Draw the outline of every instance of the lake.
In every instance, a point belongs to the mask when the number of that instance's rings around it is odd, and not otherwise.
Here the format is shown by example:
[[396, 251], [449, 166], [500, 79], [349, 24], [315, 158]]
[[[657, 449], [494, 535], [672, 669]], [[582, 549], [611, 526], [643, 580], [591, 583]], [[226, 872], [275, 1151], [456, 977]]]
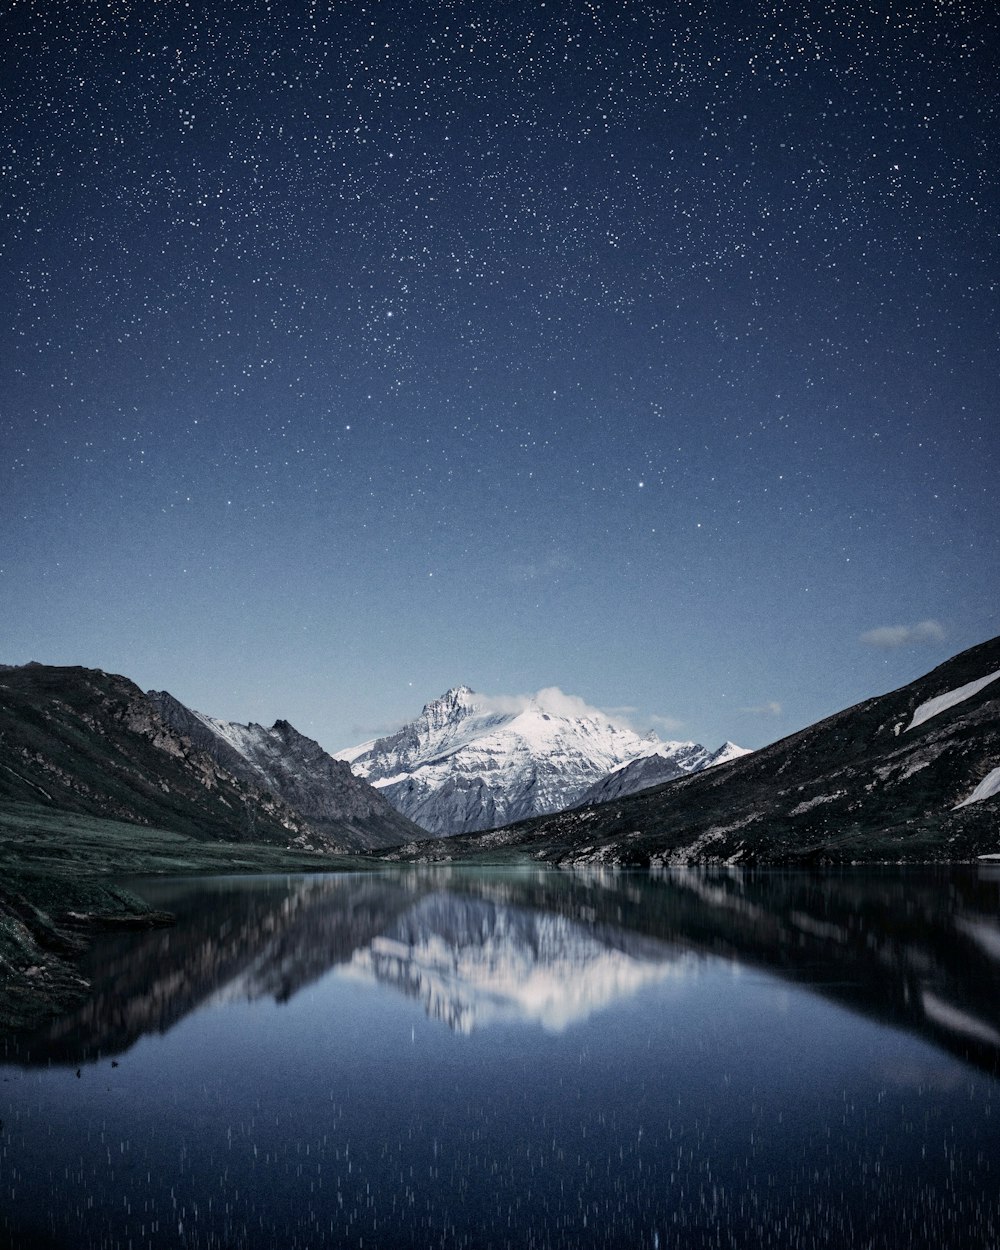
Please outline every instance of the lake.
[[769, 872], [679, 870], [657, 876], [439, 867], [317, 876], [145, 881], [132, 888], [178, 917], [175, 928], [101, 939], [85, 959], [94, 994], [80, 1009], [27, 1039], [0, 1041], [0, 1238], [17, 1247], [130, 1250], [148, 1247], [568, 1248], [609, 1247], [995, 1247], [1000, 1241], [1000, 869]]

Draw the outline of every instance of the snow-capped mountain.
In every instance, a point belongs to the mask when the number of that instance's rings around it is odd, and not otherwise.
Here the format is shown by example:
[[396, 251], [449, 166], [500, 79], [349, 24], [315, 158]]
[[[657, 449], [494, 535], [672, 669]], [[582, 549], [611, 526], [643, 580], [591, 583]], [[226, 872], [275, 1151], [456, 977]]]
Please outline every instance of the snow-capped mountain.
[[425, 707], [419, 717], [392, 735], [338, 752], [336, 758], [349, 762], [355, 774], [374, 784], [399, 811], [433, 834], [446, 835], [492, 829], [528, 817], [554, 812], [576, 804], [595, 783], [636, 760], [655, 755], [674, 764], [681, 776], [714, 763], [713, 754], [694, 742], [661, 742], [655, 735], [641, 736], [591, 709], [568, 716], [579, 702], [554, 691], [544, 691], [519, 705], [478, 697], [469, 687], [460, 685]]

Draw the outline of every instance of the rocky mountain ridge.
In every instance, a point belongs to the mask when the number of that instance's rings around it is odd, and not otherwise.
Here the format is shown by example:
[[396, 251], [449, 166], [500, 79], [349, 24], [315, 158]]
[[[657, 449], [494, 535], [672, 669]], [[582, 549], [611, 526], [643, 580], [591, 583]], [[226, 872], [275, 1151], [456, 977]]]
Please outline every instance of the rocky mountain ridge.
[[148, 696], [164, 722], [245, 782], [275, 794], [307, 820], [310, 826], [354, 850], [368, 850], [396, 845], [421, 831], [397, 811], [375, 788], [356, 779], [347, 763], [335, 759], [316, 742], [295, 729], [288, 721], [279, 719], [269, 728], [253, 723], [247, 725], [226, 721], [190, 709], [165, 691], [148, 691]]
[[690, 773], [727, 763], [751, 752], [727, 740], [717, 751], [710, 753], [699, 747], [696, 767], [682, 767], [674, 756], [653, 754], [632, 761], [592, 785], [577, 802], [576, 807], [590, 806], [610, 801], [684, 776]]

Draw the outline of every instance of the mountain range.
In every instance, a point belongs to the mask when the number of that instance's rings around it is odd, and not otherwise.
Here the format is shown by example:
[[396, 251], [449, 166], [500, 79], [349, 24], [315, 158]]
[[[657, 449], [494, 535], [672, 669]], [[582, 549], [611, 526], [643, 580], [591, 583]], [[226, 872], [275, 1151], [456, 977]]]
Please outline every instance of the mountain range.
[[728, 744], [714, 754], [695, 743], [661, 742], [654, 734], [643, 738], [570, 698], [572, 714], [556, 709], [544, 691], [517, 709], [496, 709], [461, 686], [425, 707], [420, 717], [397, 733], [334, 757], [284, 719], [268, 727], [224, 720], [187, 707], [167, 691], [143, 691], [126, 677], [94, 669], [32, 665], [0, 668], [0, 799], [166, 829], [199, 838], [274, 844], [328, 854], [375, 851], [428, 835], [485, 829], [580, 802], [593, 802], [646, 784], [701, 769], [740, 749]]
[[953, 861], [1000, 854], [1000, 637], [961, 653], [901, 689], [859, 703], [797, 733], [718, 768], [701, 771], [594, 806], [572, 809], [489, 832], [409, 845], [391, 856], [419, 861], [532, 858], [565, 866], [606, 865], [659, 868], [690, 863], [756, 864], [763, 863], [834, 864], [858, 862]]
[[695, 862], [824, 864], [869, 861], [949, 861], [1000, 853], [1000, 637], [964, 652], [902, 688], [865, 701], [751, 754], [727, 743], [718, 751], [638, 735], [554, 690], [506, 707], [457, 686], [396, 733], [333, 757], [287, 722], [241, 725], [191, 710], [164, 691], [144, 692], [127, 678], [95, 669], [0, 665], [0, 825], [11, 830], [34, 809], [157, 829], [204, 842], [262, 844], [324, 855], [376, 852], [393, 859], [532, 858], [563, 865], [665, 866]]
[[714, 753], [694, 742], [663, 742], [653, 734], [643, 736], [555, 691], [543, 691], [510, 707], [476, 694], [467, 686], [458, 686], [424, 707], [419, 716], [394, 734], [337, 752], [337, 758], [349, 762], [355, 774], [373, 784], [397, 809], [427, 831], [442, 836], [493, 829], [515, 821], [626, 793], [656, 782], [686, 775], [746, 752], [729, 742]]
[[[377, 855], [386, 862], [547, 863], [564, 867], [646, 867], [658, 871], [684, 864], [823, 866], [867, 862], [950, 862], [1000, 858], [1000, 637], [957, 655], [909, 685], [858, 704], [752, 754], [639, 739], [600, 717], [560, 716], [536, 700], [520, 708], [481, 708], [465, 687], [428, 706], [419, 724], [353, 753], [387, 784], [377, 789], [287, 723], [241, 725], [194, 712], [164, 692], [145, 693], [127, 678], [92, 668], [0, 667], [0, 1027], [21, 1027], [77, 1000], [87, 987], [72, 961], [92, 928], [140, 927], [168, 920], [113, 882], [122, 872], [289, 871], [347, 865], [337, 854]], [[518, 1009], [517, 977], [536, 977], [523, 952], [544, 936], [529, 929], [508, 962], [521, 970], [506, 980], [463, 956], [458, 987], [435, 945], [441, 924], [428, 903], [420, 933], [397, 926], [373, 935], [367, 954], [351, 954], [358, 970], [419, 997], [456, 1028]], [[387, 794], [419, 792], [417, 781], [445, 773], [451, 759], [480, 766], [464, 783], [453, 776], [423, 795], [452, 818], [508, 819], [516, 805], [489, 785], [493, 774], [525, 781], [517, 803], [575, 801], [577, 805], [498, 828], [435, 838], [389, 805]], [[281, 995], [313, 965], [294, 972], [282, 953], [268, 982]], [[937, 1025], [957, 1017], [934, 989], [921, 1000]], [[556, 1022], [576, 1006], [554, 1002], [543, 1018]], [[608, 963], [602, 986], [626, 985]]]

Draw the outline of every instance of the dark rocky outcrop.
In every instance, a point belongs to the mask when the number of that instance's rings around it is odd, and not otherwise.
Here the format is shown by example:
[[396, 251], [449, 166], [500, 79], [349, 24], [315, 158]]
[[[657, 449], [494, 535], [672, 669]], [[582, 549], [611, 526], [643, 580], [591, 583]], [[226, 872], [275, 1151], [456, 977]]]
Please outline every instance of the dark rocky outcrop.
[[674, 760], [655, 755], [636, 760], [595, 783], [584, 795], [576, 807], [586, 807], [602, 803], [685, 776], [688, 772]]

